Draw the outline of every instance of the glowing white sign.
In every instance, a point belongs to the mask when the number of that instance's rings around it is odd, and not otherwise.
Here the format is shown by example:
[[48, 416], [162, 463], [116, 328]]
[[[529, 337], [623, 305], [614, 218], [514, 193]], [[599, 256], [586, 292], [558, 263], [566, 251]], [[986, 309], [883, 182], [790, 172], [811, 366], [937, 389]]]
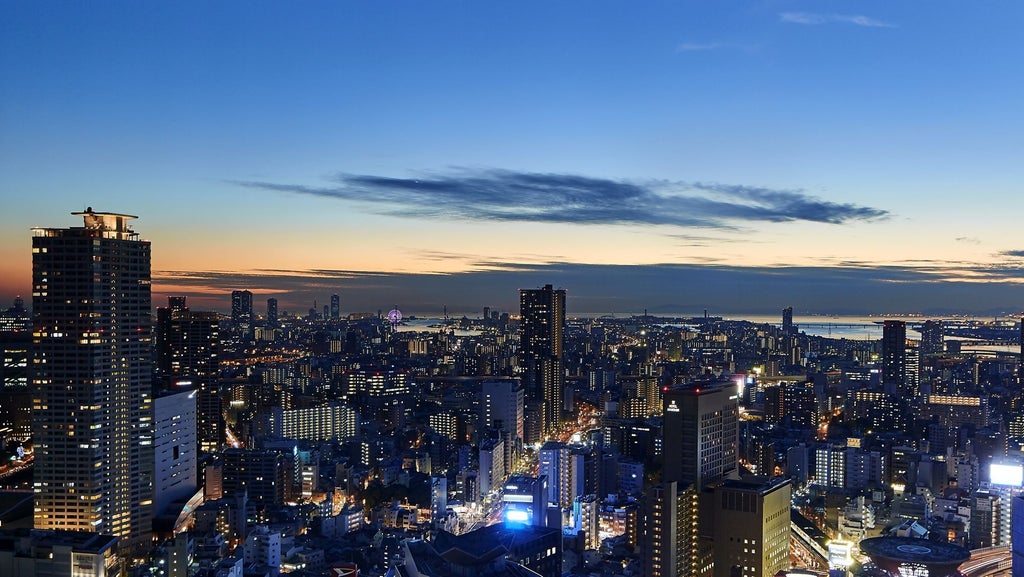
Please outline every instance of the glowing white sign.
[[529, 519], [529, 515], [526, 511], [518, 510], [508, 510], [506, 513], [506, 520], [516, 522], [526, 523]]
[[852, 562], [851, 551], [852, 543], [839, 541], [833, 541], [828, 543], [829, 563], [830, 567], [845, 568], [849, 566]]
[[1024, 468], [1020, 465], [1006, 465], [993, 463], [990, 467], [990, 480], [992, 484], [1017, 487], [1024, 486]]

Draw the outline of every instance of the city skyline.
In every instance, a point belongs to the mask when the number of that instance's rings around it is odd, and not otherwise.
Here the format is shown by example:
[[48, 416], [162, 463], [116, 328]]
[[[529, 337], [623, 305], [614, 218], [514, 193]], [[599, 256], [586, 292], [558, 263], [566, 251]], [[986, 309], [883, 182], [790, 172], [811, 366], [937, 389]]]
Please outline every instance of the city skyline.
[[[268, 323], [255, 318], [251, 291], [234, 291], [232, 319], [190, 310], [188, 298], [174, 295], [151, 319], [151, 243], [130, 225], [136, 216], [87, 209], [81, 227], [33, 229], [33, 310], [30, 333], [21, 322], [3, 323], [3, 381], [11, 400], [0, 414], [0, 432], [11, 455], [0, 476], [21, 504], [4, 512], [2, 537], [17, 544], [0, 551], [0, 565], [38, 572], [70, 563], [81, 575], [250, 573], [272, 575], [318, 556], [310, 574], [336, 573], [340, 563], [373, 575], [481, 574], [518, 576], [517, 563], [545, 577], [556, 577], [590, 551], [583, 565], [608, 575], [695, 575], [770, 577], [791, 570], [846, 570], [854, 559], [897, 573], [910, 566], [946, 573], [981, 551], [993, 562], [1010, 563], [1022, 516], [1009, 503], [1024, 491], [1024, 419], [1021, 414], [1019, 326], [961, 320], [922, 323], [920, 341], [908, 341], [905, 320], [885, 320], [881, 341], [826, 337], [797, 330], [789, 307], [780, 324], [713, 318], [684, 323], [610, 317], [570, 323], [565, 314], [565, 289], [521, 289], [518, 316], [485, 309], [482, 317], [439, 330], [401, 331], [389, 317], [331, 315], [331, 306]], [[453, 538], [486, 543], [444, 557]], [[427, 558], [444, 561], [450, 570], [416, 570]], [[27, 315], [19, 305], [7, 313], [14, 321]], [[497, 537], [508, 530], [518, 534], [512, 543]], [[31, 431], [21, 425], [30, 402]]]
[[1018, 313], [1024, 298], [1013, 198], [1021, 180], [1019, 78], [1011, 73], [1021, 53], [1012, 24], [1024, 9], [1010, 1], [963, 8], [947, 1], [923, 10], [905, 3], [786, 1], [707, 5], [691, 2], [627, 6], [613, 2], [497, 5], [312, 3], [302, 12], [283, 5], [200, 5], [8, 6], [0, 25], [0, 125], [0, 191], [0, 304], [31, 293], [30, 227], [64, 226], [52, 208], [134, 213], [153, 244], [153, 298], [186, 294], [195, 308], [227, 311], [231, 290], [251, 289], [258, 311], [271, 296], [295, 313], [340, 294], [341, 310], [473, 311], [488, 306], [514, 312], [518, 288], [566, 287], [568, 313], [767, 313], [791, 306], [800, 313]]

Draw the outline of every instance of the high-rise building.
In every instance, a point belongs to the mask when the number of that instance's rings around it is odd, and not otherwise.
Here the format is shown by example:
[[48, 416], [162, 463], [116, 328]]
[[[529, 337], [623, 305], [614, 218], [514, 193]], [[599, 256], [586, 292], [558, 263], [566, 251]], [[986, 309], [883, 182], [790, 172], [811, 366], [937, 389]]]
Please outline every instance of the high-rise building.
[[906, 347], [906, 322], [896, 320], [885, 320], [883, 324], [882, 349], [882, 380], [884, 384], [896, 385], [901, 392], [905, 392], [907, 376]]
[[72, 575], [76, 577], [115, 577], [121, 574], [119, 565], [123, 559], [119, 558], [117, 551], [119, 543], [116, 537], [87, 532], [51, 531], [34, 531], [4, 530], [0, 535], [5, 544], [0, 550], [0, 575], [13, 576]]
[[710, 505], [714, 526], [713, 577], [731, 577], [735, 575], [754, 577], [771, 577], [790, 566], [789, 561], [791, 487], [789, 479], [759, 477], [746, 477], [741, 480], [727, 479], [715, 486]]
[[504, 504], [504, 518], [505, 522], [541, 526], [547, 526], [547, 516], [548, 506], [547, 489], [548, 479], [542, 474], [538, 477], [523, 475], [511, 475], [504, 483], [501, 497]]
[[336, 294], [332, 294], [330, 300], [330, 309], [329, 311], [331, 319], [336, 319], [340, 318], [340, 296]]
[[158, 375], [165, 377], [194, 377], [209, 387], [216, 385], [219, 371], [219, 350], [220, 344], [218, 315], [214, 312], [190, 311], [186, 304], [185, 297], [172, 297], [168, 298], [170, 306], [157, 308], [156, 342]]
[[658, 484], [650, 488], [645, 495], [645, 519], [643, 525], [641, 541], [644, 575], [651, 577], [688, 577], [698, 575], [698, 547], [696, 526], [698, 522], [698, 492], [692, 489], [679, 489], [679, 483], [672, 481]]
[[459, 426], [459, 419], [457, 415], [451, 412], [443, 412], [429, 415], [428, 420], [429, 426], [438, 434], [452, 441], [459, 441], [459, 436], [458, 432]]
[[928, 320], [922, 324], [920, 330], [921, 338], [919, 352], [922, 359], [932, 356], [941, 355], [944, 351], [944, 341], [943, 324], [941, 320]]
[[512, 379], [487, 380], [481, 384], [480, 409], [481, 425], [484, 430], [491, 429], [510, 432], [514, 443], [518, 446], [524, 440], [524, 392], [518, 380]]
[[540, 289], [520, 289], [520, 334], [521, 338], [520, 353], [524, 371], [523, 378], [526, 400], [543, 401], [543, 415], [526, 414], [526, 419], [543, 419], [545, 433], [557, 429], [562, 420], [562, 411], [564, 378], [563, 357], [566, 290], [554, 289], [550, 284]]
[[245, 493], [250, 501], [265, 504], [280, 504], [284, 502], [288, 475], [294, 475], [294, 468], [290, 471], [286, 457], [272, 450], [244, 449], [231, 448], [223, 451], [223, 472], [222, 483], [224, 496], [234, 498]]
[[703, 575], [702, 569], [713, 565], [711, 544], [714, 537], [713, 517], [703, 512], [711, 508], [704, 488], [738, 473], [738, 394], [732, 383], [701, 383], [665, 392], [663, 398], [663, 464], [662, 483], [648, 491], [643, 554], [648, 577], [664, 576]]
[[571, 506], [572, 502], [570, 487], [570, 449], [566, 444], [556, 441], [547, 441], [538, 452], [538, 474], [547, 477], [547, 503], [562, 507]]
[[28, 333], [31, 325], [31, 317], [24, 305], [24, 299], [18, 295], [14, 301], [13, 306], [5, 310], [0, 310], [0, 334], [9, 333]]
[[268, 325], [272, 327], [278, 325], [278, 299], [274, 298], [267, 298], [267, 321]]
[[197, 389], [196, 398], [198, 409], [198, 440], [200, 449], [213, 453], [219, 449], [225, 438], [225, 422], [219, 390], [219, 355], [220, 343], [218, 314], [214, 312], [189, 311], [185, 297], [170, 296], [168, 308], [157, 308], [156, 341], [158, 375], [163, 378], [184, 379], [192, 380]]
[[346, 440], [356, 435], [358, 430], [358, 416], [355, 410], [343, 403], [333, 401], [319, 406], [288, 409], [278, 406], [272, 407], [260, 417], [267, 433], [274, 437], [303, 440]]
[[[6, 441], [23, 441], [31, 438], [31, 397], [28, 386], [29, 380], [30, 351], [32, 342], [31, 318], [20, 296], [15, 299], [13, 306], [5, 310], [0, 310], [0, 391], [4, 396], [4, 400], [0, 404], [0, 430], [7, 430], [11, 432]], [[0, 441], [5, 441], [0, 435]]]
[[703, 383], [664, 392], [663, 454], [664, 458], [663, 479], [667, 481], [678, 481], [682, 488], [692, 484], [699, 490], [705, 485], [722, 479], [736, 472], [738, 465], [738, 401], [735, 383]]
[[231, 295], [231, 319], [234, 325], [251, 324], [253, 317], [253, 296], [251, 292], [247, 290], [234, 290]]
[[478, 454], [479, 472], [479, 486], [481, 498], [485, 498], [490, 491], [498, 491], [506, 477], [505, 462], [505, 445], [503, 439], [499, 437], [493, 437], [481, 441]]
[[822, 443], [815, 448], [814, 456], [815, 460], [815, 483], [823, 487], [838, 489], [845, 487], [846, 477], [846, 447], [839, 443]]
[[904, 351], [905, 371], [904, 385], [903, 390], [908, 391], [912, 398], [918, 398], [921, 393], [920, 382], [920, 361], [921, 357], [918, 348], [918, 341], [907, 340]]
[[1020, 320], [1018, 339], [1019, 337], [1020, 347], [1018, 355], [1017, 378], [1017, 387], [1011, 390], [1009, 405], [1012, 411], [1019, 413], [1022, 405], [1024, 405], [1024, 316]]
[[1011, 512], [1012, 517], [1011, 526], [1012, 574], [1019, 575], [1024, 575], [1024, 496], [1016, 496], [1012, 499]]
[[155, 470], [154, 477], [154, 511], [156, 515], [167, 513], [169, 505], [177, 501], [185, 501], [196, 493], [198, 474], [196, 399], [197, 392], [194, 386], [188, 385], [177, 386], [157, 391], [154, 400], [154, 436]]
[[448, 496], [447, 485], [447, 476], [443, 475], [435, 475], [431, 477], [431, 516], [430, 521], [433, 528], [441, 528], [449, 517], [447, 500]]
[[134, 216], [89, 210], [74, 215], [84, 218], [84, 226], [64, 229], [39, 228], [33, 230], [33, 360], [32, 367], [35, 516], [35, 528], [92, 531], [119, 536], [129, 547], [145, 543], [151, 531], [153, 496], [151, 295], [150, 290], [150, 242], [141, 240], [128, 223]]
[[0, 434], [0, 442], [13, 440], [22, 441], [31, 437], [31, 396], [28, 389], [30, 352], [32, 340], [31, 325], [31, 318], [20, 295], [15, 300], [13, 306], [5, 310], [0, 310], [0, 391], [4, 396], [4, 401], [0, 405], [0, 430], [10, 430], [11, 434], [5, 440]]
[[765, 387], [765, 422], [769, 424], [808, 429], [812, 429], [818, 425], [818, 406], [812, 383], [783, 383]]
[[6, 440], [24, 441], [32, 436], [31, 417], [32, 396], [29, 389], [30, 352], [32, 341], [31, 332], [22, 332], [0, 332], [0, 392], [3, 396], [3, 400], [0, 404], [0, 430], [8, 429], [11, 433]]
[[795, 333], [793, 322], [793, 307], [788, 307], [782, 310], [782, 330], [783, 334], [788, 335]]

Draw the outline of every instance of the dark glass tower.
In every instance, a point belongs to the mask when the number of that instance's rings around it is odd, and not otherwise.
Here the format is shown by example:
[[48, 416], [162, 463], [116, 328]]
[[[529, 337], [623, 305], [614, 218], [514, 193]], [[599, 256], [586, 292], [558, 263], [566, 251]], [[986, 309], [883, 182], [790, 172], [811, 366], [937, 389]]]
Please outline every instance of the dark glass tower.
[[278, 323], [278, 299], [274, 298], [267, 298], [267, 320], [268, 326], [275, 327]]
[[203, 451], [216, 452], [225, 440], [225, 423], [219, 391], [219, 354], [220, 344], [218, 315], [214, 312], [191, 311], [186, 305], [185, 297], [171, 296], [168, 308], [157, 308], [157, 323], [156, 338], [158, 375], [163, 378], [180, 378], [192, 380], [198, 391], [198, 442]]
[[73, 214], [84, 218], [84, 227], [61, 229], [33, 229], [33, 359], [32, 368], [34, 459], [35, 528], [92, 531], [120, 536], [126, 545], [145, 544], [151, 531], [153, 488], [150, 245], [128, 226], [129, 215], [88, 211]]
[[526, 420], [541, 418], [543, 424], [542, 429], [545, 433], [558, 427], [562, 419], [562, 399], [564, 382], [563, 351], [566, 291], [562, 289], [554, 290], [551, 284], [539, 289], [520, 289], [520, 305], [521, 365], [524, 369], [523, 381], [527, 406], [540, 407], [539, 403], [543, 403], [542, 415], [526, 414]]
[[161, 376], [194, 377], [212, 385], [216, 384], [219, 367], [219, 324], [218, 315], [214, 312], [191, 311], [185, 304], [184, 297], [169, 297], [169, 307], [157, 309], [157, 331], [156, 338], [158, 371]]
[[737, 471], [738, 464], [738, 402], [734, 383], [721, 384], [698, 384], [682, 389], [666, 391], [664, 395], [663, 453], [664, 457], [663, 480], [679, 482], [681, 490], [693, 484], [698, 490]]
[[920, 331], [921, 335], [920, 348], [920, 356], [924, 358], [942, 354], [944, 351], [944, 345], [943, 324], [941, 320], [927, 320], [921, 326]]
[[253, 308], [252, 293], [247, 290], [237, 290], [232, 292], [231, 299], [232, 297], [231, 319], [234, 324], [248, 324], [252, 322], [253, 318]]
[[907, 380], [906, 335], [906, 322], [896, 320], [885, 320], [883, 324], [882, 349], [882, 380], [884, 384], [894, 384], [902, 392], [906, 392]]

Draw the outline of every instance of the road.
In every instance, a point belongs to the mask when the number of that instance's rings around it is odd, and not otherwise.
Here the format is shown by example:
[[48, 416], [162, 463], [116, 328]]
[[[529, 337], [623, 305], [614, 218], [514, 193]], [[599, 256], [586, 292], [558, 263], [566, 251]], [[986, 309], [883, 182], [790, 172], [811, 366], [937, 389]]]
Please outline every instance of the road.
[[972, 550], [970, 560], [960, 565], [959, 570], [965, 577], [1000, 576], [1011, 576], [1012, 554], [1008, 545], [983, 549]]
[[0, 480], [5, 479], [23, 471], [30, 469], [34, 466], [34, 456], [31, 454], [27, 454], [23, 459], [16, 461], [10, 461], [0, 466]]

